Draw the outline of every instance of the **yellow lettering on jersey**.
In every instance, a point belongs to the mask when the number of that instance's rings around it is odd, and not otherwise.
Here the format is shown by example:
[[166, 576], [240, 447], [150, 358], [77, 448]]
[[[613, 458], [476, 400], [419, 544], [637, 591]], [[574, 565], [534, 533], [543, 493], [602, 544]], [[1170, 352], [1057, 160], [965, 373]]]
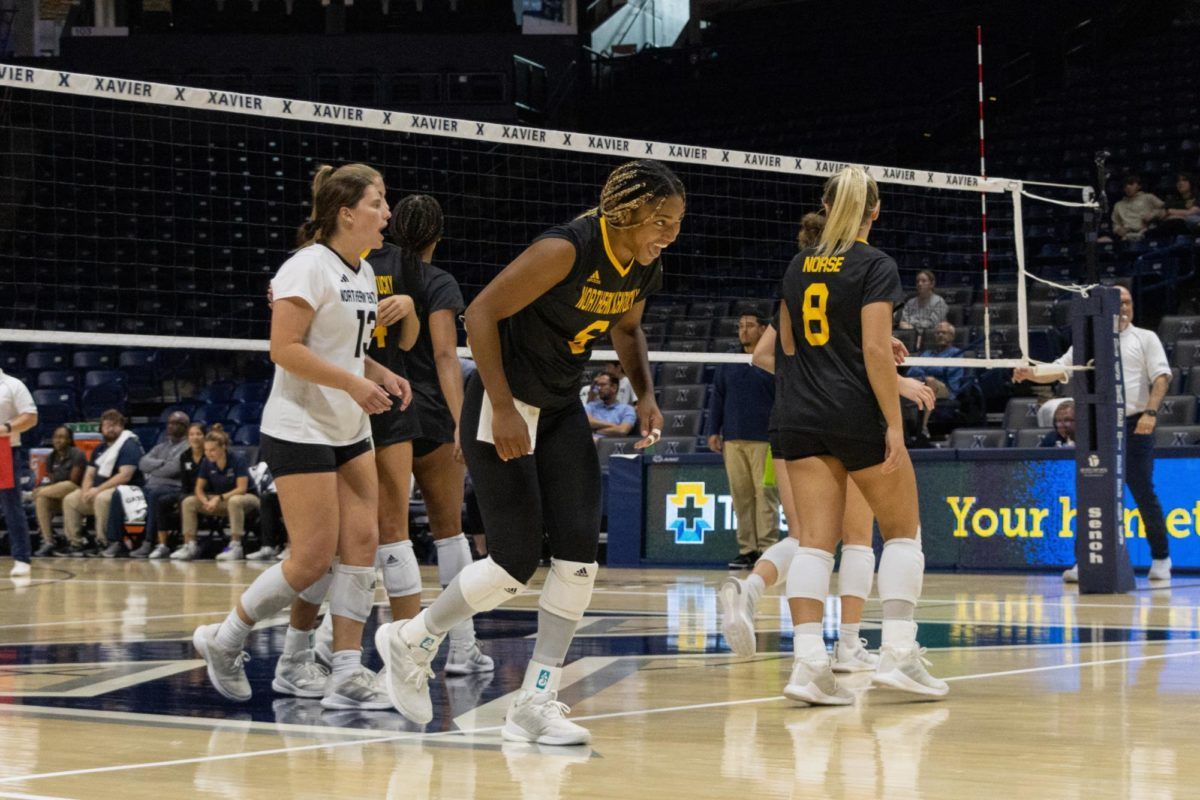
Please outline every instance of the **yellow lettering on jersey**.
[[375, 278], [377, 286], [377, 291], [379, 295], [391, 295], [393, 292], [393, 276], [389, 275], [376, 275]]
[[573, 355], [580, 355], [585, 353], [589, 342], [596, 337], [605, 333], [610, 326], [610, 322], [606, 320], [599, 320], [592, 323], [579, 332], [573, 340], [568, 341], [568, 345]]
[[818, 273], [839, 272], [845, 260], [845, 256], [806, 256], [803, 265], [803, 272], [810, 273]]
[[619, 275], [624, 277], [628, 274], [634, 263], [632, 257], [627, 265], [622, 265], [611, 248], [606, 220], [601, 215], [599, 222], [604, 248], [610, 262]]
[[606, 291], [588, 286], [582, 286], [580, 292], [580, 296], [574, 308], [585, 312], [606, 315], [623, 314], [632, 308], [636, 301], [638, 290], [615, 292]]
[[383, 350], [386, 346], [387, 328], [382, 326], [376, 326], [373, 331], [372, 335], [376, 342], [376, 347]]

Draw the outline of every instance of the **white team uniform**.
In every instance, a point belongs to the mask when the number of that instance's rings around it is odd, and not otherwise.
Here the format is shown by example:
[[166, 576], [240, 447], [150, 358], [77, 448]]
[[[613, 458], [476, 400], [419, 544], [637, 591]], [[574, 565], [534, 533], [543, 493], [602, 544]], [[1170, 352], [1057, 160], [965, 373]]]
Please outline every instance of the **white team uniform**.
[[[303, 343], [318, 357], [358, 376], [363, 376], [367, 346], [376, 324], [377, 302], [375, 276], [367, 260], [360, 260], [357, 272], [325, 245], [314, 244], [297, 251], [279, 270], [271, 283], [274, 301], [296, 297], [304, 300], [316, 311]], [[301, 379], [277, 365], [273, 385], [262, 415], [261, 432], [279, 440], [296, 443], [338, 446], [353, 444], [369, 437], [371, 430], [368, 416], [348, 393]]]

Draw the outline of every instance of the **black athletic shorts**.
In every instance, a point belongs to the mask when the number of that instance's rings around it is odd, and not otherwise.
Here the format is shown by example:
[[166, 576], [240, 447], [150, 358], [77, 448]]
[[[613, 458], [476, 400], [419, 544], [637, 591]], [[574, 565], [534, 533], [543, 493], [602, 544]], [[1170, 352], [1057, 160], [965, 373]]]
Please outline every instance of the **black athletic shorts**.
[[399, 405], [395, 405], [384, 413], [370, 415], [372, 437], [376, 449], [381, 449], [390, 445], [414, 440], [421, 435], [421, 428], [415, 408], [410, 405], [406, 410], [400, 410]]
[[420, 458], [428, 455], [444, 445], [452, 442], [441, 441], [423, 436], [419, 436], [413, 440], [413, 458]]
[[782, 448], [782, 444], [779, 435], [779, 431], [775, 430], [768, 430], [768, 442], [772, 458], [784, 458], [781, 454]]
[[790, 461], [816, 456], [827, 455], [839, 460], [846, 469], [852, 472], [878, 465], [885, 460], [886, 444], [882, 430], [877, 440], [867, 441], [833, 434], [804, 431], [777, 431], [772, 446], [772, 456]]
[[277, 478], [289, 475], [334, 472], [344, 464], [361, 455], [372, 450], [372, 440], [367, 438], [355, 443], [339, 446], [320, 444], [306, 444], [280, 440], [265, 434], [260, 434], [260, 458], [267, 463], [273, 476]]

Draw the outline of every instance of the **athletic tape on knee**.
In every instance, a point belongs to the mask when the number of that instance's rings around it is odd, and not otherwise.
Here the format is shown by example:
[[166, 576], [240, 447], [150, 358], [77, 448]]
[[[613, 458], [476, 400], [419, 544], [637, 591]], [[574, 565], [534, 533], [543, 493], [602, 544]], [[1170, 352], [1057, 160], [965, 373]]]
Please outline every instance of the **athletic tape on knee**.
[[299, 598], [312, 605], [320, 606], [324, 601], [329, 591], [334, 575], [333, 566], [320, 579], [304, 590], [299, 594]]
[[333, 615], [351, 619], [364, 623], [370, 614], [373, 605], [375, 584], [375, 566], [352, 566], [338, 563], [335, 567], [330, 596], [330, 610]]
[[799, 547], [793, 559], [787, 576], [786, 591], [787, 597], [810, 599], [824, 602], [829, 594], [829, 587], [834, 565], [834, 558], [832, 554], [815, 548]]
[[439, 582], [443, 587], [447, 586], [468, 564], [472, 563], [471, 551], [465, 535], [461, 533], [454, 536], [435, 541]]
[[288, 583], [284, 576], [282, 563], [276, 563], [256, 578], [240, 597], [241, 607], [252, 620], [257, 622], [270, 617], [290, 606], [298, 594]]
[[843, 545], [838, 576], [838, 596], [856, 597], [865, 600], [870, 596], [875, 568], [875, 554], [871, 547], [860, 545]]
[[518, 581], [489, 557], [470, 564], [460, 572], [456, 579], [460, 591], [467, 604], [477, 613], [489, 611], [518, 595], [524, 588], [524, 584]]
[[886, 541], [879, 564], [878, 587], [881, 601], [898, 600], [916, 604], [921, 594], [925, 559], [919, 543], [914, 539], [899, 538]]
[[570, 620], [579, 621], [589, 605], [598, 568], [597, 562], [586, 563], [563, 560], [554, 558], [539, 600], [539, 606], [551, 614]]
[[786, 580], [792, 562], [799, 547], [799, 541], [789, 536], [770, 546], [760, 557], [760, 561], [765, 560], [775, 566], [777, 573], [776, 579], [773, 585], [777, 585], [781, 581]]
[[411, 541], [403, 541], [379, 546], [377, 554], [377, 563], [382, 572], [384, 585], [388, 597], [404, 597], [419, 593], [421, 589], [421, 578], [419, 566]]

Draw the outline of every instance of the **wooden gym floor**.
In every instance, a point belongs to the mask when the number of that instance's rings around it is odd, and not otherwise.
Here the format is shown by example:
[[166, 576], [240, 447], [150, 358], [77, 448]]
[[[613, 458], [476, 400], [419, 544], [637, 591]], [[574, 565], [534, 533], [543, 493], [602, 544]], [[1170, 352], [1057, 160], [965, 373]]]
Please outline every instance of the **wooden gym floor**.
[[[951, 681], [950, 698], [937, 703], [902, 703], [864, 690], [855, 707], [800, 708], [779, 695], [789, 670], [791, 641], [785, 606], [774, 591], [758, 607], [759, 655], [748, 660], [731, 657], [718, 634], [715, 593], [724, 571], [602, 570], [592, 606], [571, 653], [561, 698], [594, 734], [590, 748], [544, 747], [503, 742], [496, 732], [532, 647], [537, 595], [527, 595], [477, 621], [480, 639], [499, 667], [494, 675], [433, 681], [435, 720], [421, 732], [393, 713], [323, 712], [317, 702], [275, 696], [269, 687], [275, 658], [282, 649], [285, 619], [269, 620], [251, 635], [249, 673], [256, 696], [245, 706], [226, 702], [211, 690], [189, 641], [195, 625], [220, 620], [261, 566], [171, 562], [37, 560], [31, 581], [0, 580], [0, 797], [45, 798], [455, 798], [459, 800], [662, 797], [843, 798], [1155, 798], [1195, 798], [1200, 775], [1192, 738], [1200, 710], [1200, 578], [1178, 577], [1170, 588], [1146, 587], [1125, 596], [1081, 597], [1052, 575], [930, 574], [919, 615], [933, 673]], [[864, 635], [878, 646], [878, 605], [870, 604]], [[828, 632], [836, 630], [836, 603], [827, 618]], [[380, 666], [368, 637], [367, 662]], [[868, 677], [860, 674], [846, 684], [862, 688]], [[436, 572], [425, 567], [427, 585], [436, 584]]]

